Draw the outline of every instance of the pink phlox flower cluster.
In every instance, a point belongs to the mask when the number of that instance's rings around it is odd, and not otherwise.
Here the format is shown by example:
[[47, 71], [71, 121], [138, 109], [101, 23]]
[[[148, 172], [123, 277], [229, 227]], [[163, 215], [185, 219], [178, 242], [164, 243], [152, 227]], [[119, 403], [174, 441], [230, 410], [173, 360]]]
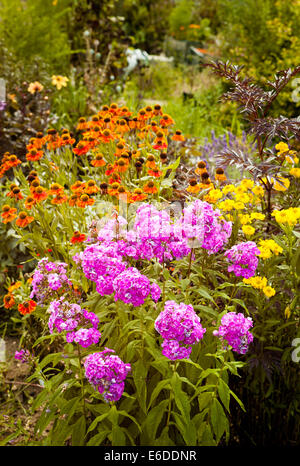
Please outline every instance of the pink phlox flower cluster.
[[86, 357], [84, 363], [86, 377], [91, 384], [103, 397], [106, 402], [117, 401], [121, 398], [124, 390], [124, 381], [131, 370], [131, 364], [126, 364], [116, 355], [108, 353], [114, 353], [114, 350], [106, 348], [104, 351], [91, 354]]
[[22, 363], [26, 363], [30, 360], [31, 356], [29, 351], [24, 349], [19, 350], [21, 351], [16, 351], [14, 356], [16, 360], [18, 360], [22, 362]]
[[115, 277], [126, 269], [126, 263], [123, 259], [122, 255], [118, 252], [117, 242], [107, 241], [102, 243], [89, 246], [83, 251], [74, 255], [73, 260], [80, 265], [86, 278], [87, 278], [96, 283], [96, 291], [103, 296], [106, 295], [112, 294], [114, 290], [112, 284]]
[[89, 312], [85, 309], [82, 309], [80, 305], [66, 301], [61, 296], [61, 298], [52, 302], [49, 308], [50, 315], [48, 325], [50, 333], [53, 333], [55, 328], [58, 333], [66, 331], [66, 339], [68, 343], [74, 342], [79, 344], [83, 347], [87, 347], [99, 342], [101, 335], [100, 331], [98, 330], [99, 320], [97, 316], [93, 312]]
[[222, 317], [221, 322], [219, 329], [213, 332], [214, 335], [219, 337], [224, 344], [224, 340], [238, 353], [243, 354], [247, 352], [249, 344], [253, 341], [253, 336], [249, 330], [253, 325], [252, 317], [246, 317], [241, 313], [229, 312]]
[[180, 235], [188, 240], [188, 244], [192, 247], [201, 247], [207, 250], [208, 254], [216, 253], [221, 250], [228, 241], [232, 231], [232, 223], [223, 219], [219, 210], [214, 208], [207, 202], [197, 199], [183, 209], [183, 214], [176, 222], [174, 227], [178, 236]]
[[250, 241], [244, 242], [235, 245], [227, 251], [225, 252], [224, 256], [233, 263], [228, 266], [228, 272], [233, 272], [237, 277], [241, 276], [247, 279], [255, 275], [259, 260], [258, 260], [257, 256], [260, 255], [260, 251], [257, 247], [255, 242]]
[[174, 301], [170, 300], [165, 302], [164, 310], [159, 315], [155, 322], [155, 328], [158, 332], [163, 337], [164, 341], [162, 345], [163, 349], [163, 354], [170, 359], [181, 359], [189, 356], [192, 349], [191, 345], [199, 342], [203, 337], [206, 329], [202, 327], [199, 316], [195, 312], [192, 305], [187, 305], [183, 303], [178, 304]]
[[69, 289], [72, 284], [67, 275], [67, 270], [68, 264], [61, 262], [52, 262], [46, 257], [39, 261], [33, 275], [31, 284], [32, 290], [30, 295], [30, 299], [36, 298], [37, 304], [41, 305], [48, 301], [53, 297], [53, 295], [57, 296], [57, 292], [63, 292], [67, 289]]
[[144, 275], [140, 273], [137, 269], [133, 267], [129, 267], [123, 272], [116, 276], [113, 282], [113, 288], [115, 292], [115, 301], [120, 300], [128, 304], [131, 304], [136, 307], [141, 305], [145, 303], [146, 298], [150, 295], [153, 300], [157, 302], [160, 297], [161, 293], [160, 287], [156, 284], [151, 284], [150, 280]]

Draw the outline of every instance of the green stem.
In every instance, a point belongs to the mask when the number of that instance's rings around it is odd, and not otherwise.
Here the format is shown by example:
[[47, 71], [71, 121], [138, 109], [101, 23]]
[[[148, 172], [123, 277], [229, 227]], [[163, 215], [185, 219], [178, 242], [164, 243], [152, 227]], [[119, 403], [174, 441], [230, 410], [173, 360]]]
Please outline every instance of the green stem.
[[84, 382], [82, 368], [82, 360], [80, 348], [79, 344], [77, 344], [78, 353], [79, 367], [79, 373], [81, 385], [81, 391], [82, 401], [83, 413], [86, 420], [86, 410], [84, 394]]

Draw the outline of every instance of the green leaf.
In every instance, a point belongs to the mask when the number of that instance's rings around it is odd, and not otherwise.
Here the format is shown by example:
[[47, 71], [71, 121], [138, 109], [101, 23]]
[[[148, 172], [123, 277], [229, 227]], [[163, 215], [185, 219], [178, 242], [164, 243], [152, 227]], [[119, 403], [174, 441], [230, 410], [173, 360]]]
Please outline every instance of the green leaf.
[[180, 411], [187, 423], [190, 419], [190, 404], [189, 399], [185, 392], [182, 389], [181, 382], [179, 377], [177, 373], [175, 372], [171, 379], [171, 384], [174, 394], [175, 402], [177, 407]]
[[219, 379], [218, 388], [218, 393], [223, 404], [227, 411], [229, 412], [230, 396], [230, 390], [227, 384], [221, 378]]
[[223, 409], [220, 403], [217, 398], [214, 398], [211, 405], [211, 414], [210, 418], [212, 426], [216, 439], [216, 443], [218, 444], [224, 432], [228, 430], [229, 426], [229, 424], [227, 418]]
[[152, 404], [163, 389], [166, 389], [171, 390], [170, 379], [166, 379], [159, 382], [153, 391], [151, 396], [150, 401], [148, 405], [148, 410], [152, 405]]
[[146, 420], [143, 425], [143, 432], [144, 430], [146, 436], [151, 440], [149, 441], [154, 441], [155, 439], [157, 430], [167, 407], [169, 402], [169, 400], [162, 400], [158, 405], [153, 408], [148, 412]]
[[184, 440], [186, 445], [190, 446], [192, 445], [196, 445], [197, 439], [197, 435], [196, 430], [194, 424], [190, 422], [190, 419], [185, 419], [184, 416], [181, 416], [177, 413], [173, 413], [175, 421], [176, 421], [176, 427], [180, 432]]
[[112, 446], [126, 446], [126, 438], [122, 428], [116, 425], [114, 425], [112, 429]]
[[146, 364], [140, 359], [134, 365], [133, 377], [136, 388], [136, 396], [140, 406], [144, 413], [148, 412], [147, 411], [146, 400], [147, 402], [147, 384], [145, 383], [147, 376], [148, 372], [148, 368]]
[[85, 416], [81, 416], [73, 426], [72, 433], [72, 446], [83, 446], [86, 433], [86, 423]]
[[110, 432], [111, 431], [105, 430], [99, 433], [94, 436], [88, 441], [87, 446], [100, 446], [103, 441], [107, 436]]

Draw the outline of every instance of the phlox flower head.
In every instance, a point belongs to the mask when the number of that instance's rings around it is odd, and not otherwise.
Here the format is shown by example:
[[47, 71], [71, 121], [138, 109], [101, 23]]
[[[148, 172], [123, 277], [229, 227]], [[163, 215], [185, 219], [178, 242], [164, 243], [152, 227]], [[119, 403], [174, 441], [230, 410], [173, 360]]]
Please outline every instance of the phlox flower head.
[[202, 327], [199, 316], [195, 312], [192, 305], [187, 305], [183, 303], [178, 304], [174, 301], [170, 300], [165, 302], [164, 309], [157, 318], [155, 322], [155, 328], [158, 332], [163, 337], [164, 341], [162, 346], [163, 350], [163, 354], [171, 359], [180, 359], [189, 357], [191, 350], [191, 345], [199, 342], [203, 337], [206, 329]]
[[32, 290], [30, 295], [30, 299], [35, 298], [38, 305], [42, 305], [50, 301], [54, 295], [57, 296], [57, 293], [62, 293], [69, 289], [72, 284], [67, 275], [67, 270], [68, 264], [61, 262], [52, 262], [46, 257], [41, 259], [38, 263], [33, 275], [31, 284]]
[[229, 312], [222, 317], [221, 322], [219, 329], [213, 332], [214, 335], [219, 337], [223, 343], [226, 349], [226, 343], [231, 346], [234, 351], [240, 354], [243, 354], [247, 352], [249, 344], [253, 341], [253, 336], [249, 330], [253, 325], [253, 320], [249, 317], [246, 318], [242, 313]]
[[131, 304], [136, 307], [142, 305], [145, 301], [149, 295], [154, 301], [158, 301], [160, 297], [160, 287], [156, 284], [151, 284], [150, 280], [146, 276], [141, 274], [137, 269], [133, 267], [129, 267], [123, 272], [116, 276], [116, 277], [113, 281], [113, 287], [115, 294], [115, 301], [122, 300], [124, 303]]
[[99, 342], [101, 335], [100, 331], [98, 330], [99, 320], [97, 316], [93, 312], [89, 312], [85, 309], [82, 309], [80, 305], [66, 301], [62, 298], [52, 301], [49, 307], [50, 316], [48, 322], [49, 331], [52, 335], [55, 329], [58, 333], [66, 332], [66, 339], [68, 343], [74, 342], [79, 344], [83, 347], [88, 347]]
[[21, 351], [16, 351], [14, 357], [17, 360], [21, 361], [22, 363], [26, 363], [30, 361], [31, 356], [29, 351], [24, 349], [19, 350]]
[[237, 277], [241, 276], [247, 279], [255, 275], [256, 270], [258, 265], [258, 260], [257, 256], [260, 255], [260, 251], [257, 247], [255, 242], [250, 241], [236, 244], [231, 248], [225, 252], [224, 256], [233, 263], [228, 267], [228, 272], [233, 272]]
[[107, 348], [104, 351], [90, 354], [85, 359], [84, 364], [86, 377], [90, 383], [103, 397], [106, 402], [114, 401], [118, 401], [121, 397], [123, 393], [125, 384], [124, 383], [128, 373], [132, 370], [130, 364], [125, 364], [116, 354], [110, 354], [115, 351]]

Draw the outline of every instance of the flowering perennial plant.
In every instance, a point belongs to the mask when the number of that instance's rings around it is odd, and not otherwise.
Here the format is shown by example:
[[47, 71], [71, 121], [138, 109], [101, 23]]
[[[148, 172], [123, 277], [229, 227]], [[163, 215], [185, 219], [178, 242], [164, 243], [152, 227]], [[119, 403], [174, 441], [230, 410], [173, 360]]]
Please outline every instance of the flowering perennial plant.
[[85, 375], [88, 380], [99, 393], [103, 395], [103, 397], [106, 402], [117, 401], [121, 398], [124, 390], [124, 381], [131, 368], [131, 364], [125, 364], [118, 356], [108, 353], [114, 353], [114, 350], [106, 348], [101, 352], [93, 353], [86, 357], [84, 363], [85, 371]]

